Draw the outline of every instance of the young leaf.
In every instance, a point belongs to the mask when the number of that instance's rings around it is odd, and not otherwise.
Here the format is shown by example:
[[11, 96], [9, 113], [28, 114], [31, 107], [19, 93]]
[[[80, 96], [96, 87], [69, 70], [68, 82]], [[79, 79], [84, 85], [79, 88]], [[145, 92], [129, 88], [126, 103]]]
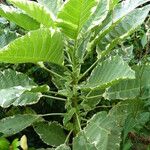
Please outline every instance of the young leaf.
[[[40, 93], [41, 89], [39, 88], [34, 92], [35, 93], [31, 92], [32, 88], [34, 89], [39, 86], [33, 82], [33, 81], [24, 74], [16, 72], [12, 70], [6, 70], [2, 72], [0, 72], [0, 98], [1, 98], [0, 102], [0, 106], [3, 107], [8, 107], [11, 105], [16, 105], [14, 106], [23, 105], [32, 104], [37, 102], [40, 98], [43, 95]], [[46, 92], [48, 89], [45, 88]]]
[[148, 77], [150, 73], [150, 66], [148, 65], [144, 65], [146, 66], [139, 66], [135, 68], [136, 78], [131, 80], [126, 80], [122, 81], [115, 85], [107, 89], [103, 96], [107, 99], [124, 99], [122, 100], [128, 99], [132, 99], [138, 97], [138, 96], [144, 99], [149, 98], [150, 96], [150, 78], [148, 78]]
[[39, 117], [40, 116], [35, 115], [31, 115], [25, 114], [23, 115], [15, 115], [10, 117], [4, 118], [1, 120], [0, 121], [0, 132], [2, 132], [3, 133], [5, 137], [15, 134], [21, 131], [32, 124], [36, 121], [38, 121]]
[[11, 6], [7, 6], [2, 4], [0, 4], [0, 14], [3, 18], [4, 17], [10, 21], [14, 22], [15, 23], [23, 28], [27, 30], [34, 30], [39, 28], [40, 26], [40, 24], [36, 21], [24, 13], [22, 11], [15, 8]]
[[10, 143], [7, 139], [3, 138], [0, 138], [0, 150], [8, 150], [10, 145]]
[[56, 146], [58, 146], [64, 143], [66, 138], [66, 136], [63, 129], [59, 124], [55, 122], [50, 123], [42, 122], [38, 122], [40, 123], [36, 123], [34, 126], [34, 129], [43, 141], [44, 142], [49, 145]]
[[46, 62], [47, 61], [59, 64], [62, 64], [63, 62], [63, 43], [61, 34], [57, 31], [52, 31], [46, 28], [41, 28], [37, 30], [35, 30], [30, 32], [24, 36], [15, 40], [0, 50], [0, 60], [1, 62], [14, 63], [23, 63], [27, 62], [36, 63], [42, 61]]
[[101, 63], [100, 62], [92, 72], [88, 80], [86, 85], [83, 86], [83, 88], [92, 88], [90, 89], [99, 88], [105, 88], [120, 80], [125, 79], [133, 79], [134, 77], [134, 71], [132, 70], [131, 69], [126, 62], [122, 61], [124, 60], [118, 56], [117, 56], [106, 60]]
[[32, 1], [22, 0], [9, 0], [9, 2], [13, 4], [22, 10], [23, 10], [31, 17], [40, 23], [47, 27], [49, 27], [54, 26], [54, 22], [52, 16], [53, 15], [49, 13], [45, 7], [37, 3]]
[[58, 23], [57, 25], [62, 28], [63, 32], [68, 36], [73, 39], [76, 39], [83, 26], [90, 16], [91, 16], [93, 7], [96, 5], [96, 1], [94, 0], [70, 0], [66, 2], [62, 9], [58, 14]]

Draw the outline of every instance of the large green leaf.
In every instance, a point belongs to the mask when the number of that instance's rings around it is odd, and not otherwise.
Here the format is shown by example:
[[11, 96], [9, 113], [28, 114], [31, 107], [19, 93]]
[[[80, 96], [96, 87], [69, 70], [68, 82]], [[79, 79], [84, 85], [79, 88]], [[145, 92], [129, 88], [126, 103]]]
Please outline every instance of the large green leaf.
[[5, 137], [15, 134], [21, 131], [32, 124], [36, 121], [38, 121], [39, 117], [40, 116], [35, 115], [31, 115], [26, 114], [22, 115], [17, 115], [5, 118], [4, 117], [1, 121], [0, 119], [0, 132], [4, 134]]
[[29, 16], [33, 18], [40, 23], [46, 26], [47, 27], [53, 26], [54, 24], [53, 18], [52, 14], [48, 11], [47, 10], [45, 7], [37, 3], [32, 1], [22, 0], [9, 0], [10, 2], [22, 10], [26, 12]]
[[124, 99], [122, 100], [128, 99], [132, 99], [138, 97], [140, 97], [144, 99], [150, 97], [150, 78], [148, 78], [148, 77], [150, 73], [150, 65], [146, 65], [144, 66], [139, 66], [135, 68], [136, 75], [136, 79], [129, 80], [125, 80], [118, 83], [119, 84], [114, 85], [106, 90], [106, 91], [103, 96], [107, 99]]
[[[135, 8], [143, 4], [148, 1], [150, 0], [127, 0], [125, 1], [124, 1], [118, 4], [113, 11], [111, 11], [109, 15], [107, 17], [105, 21], [104, 26], [102, 26], [98, 27], [98, 28], [95, 35], [96, 35], [96, 38], [93, 43], [94, 46], [100, 42], [108, 33], [114, 29], [114, 27], [122, 21], [122, 19], [132, 12]], [[140, 22], [140, 18], [139, 20], [137, 16], [135, 23], [138, 22]], [[126, 24], [131, 22], [125, 22], [126, 26], [128, 26], [128, 24]], [[143, 13], [144, 15], [145, 13], [145, 9]], [[136, 16], [135, 14], [134, 19]], [[143, 16], [142, 14], [141, 16]], [[131, 19], [130, 21], [132, 21]], [[103, 48], [102, 50], [104, 50]]]
[[[113, 28], [112, 27], [111, 31], [102, 38], [99, 43], [99, 49], [101, 50], [105, 50], [107, 45], [109, 44], [113, 44], [114, 47], [120, 40], [122, 40], [128, 36], [138, 27], [142, 24], [147, 16], [150, 9], [150, 5], [147, 6], [144, 6], [146, 7], [136, 9], [129, 14], [118, 24]], [[113, 42], [114, 40], [115, 42], [115, 43]], [[116, 40], [117, 39], [119, 40]]]
[[63, 1], [61, 0], [38, 0], [38, 2], [44, 6], [52, 13], [56, 16], [59, 10], [63, 3]]
[[113, 15], [113, 23], [117, 21], [125, 16], [131, 12], [136, 8], [141, 5], [149, 1], [150, 0], [125, 0], [127, 1], [122, 1], [122, 2], [118, 4], [114, 10]]
[[58, 14], [58, 26], [62, 28], [64, 33], [70, 37], [71, 38], [76, 39], [83, 26], [90, 16], [91, 16], [92, 12], [92, 8], [96, 5], [96, 1], [94, 0], [71, 0], [67, 1], [62, 9]]
[[61, 32], [50, 30], [45, 28], [41, 28], [37, 30], [35, 30], [30, 32], [24, 36], [15, 40], [8, 45], [2, 49], [0, 51], [0, 61], [10, 63], [22, 63], [29, 62], [36, 63], [41, 61], [48, 62], [48, 61], [51, 62], [59, 64], [62, 64], [63, 62], [63, 44], [62, 37], [60, 33]]
[[43, 141], [44, 142], [49, 145], [58, 146], [64, 143], [66, 138], [66, 136], [62, 127], [62, 126], [55, 122], [50, 123], [44, 122], [40, 122], [38, 123], [37, 123], [34, 125], [34, 129]]
[[139, 100], [130, 100], [128, 101], [122, 102], [113, 107], [108, 114], [105, 112], [100, 112], [93, 116], [89, 121], [87, 127], [85, 127], [83, 131], [80, 132], [73, 142], [73, 150], [85, 149], [88, 150], [118, 150], [120, 149], [121, 135], [122, 128], [128, 115], [129, 115], [135, 112], [135, 114], [143, 109], [143, 102]]
[[38, 29], [40, 26], [40, 24], [36, 21], [24, 13], [22, 11], [15, 8], [11, 6], [8, 6], [0, 4], [0, 15], [3, 17], [7, 18], [8, 20], [13, 22], [25, 29], [27, 30], [31, 30]]
[[[38, 90], [34, 92], [32, 92], [32, 89], [34, 89], [38, 87], [33, 81], [24, 74], [16, 72], [12, 70], [6, 70], [2, 72], [0, 72], [0, 106], [3, 107], [10, 107], [8, 106], [13, 105], [17, 106], [19, 105], [23, 106], [24, 105], [36, 103], [42, 96], [41, 92], [40, 94], [41, 88], [38, 88]], [[45, 89], [46, 92], [49, 89]]]
[[134, 77], [134, 71], [132, 70], [131, 69], [126, 62], [124, 62], [122, 58], [118, 56], [114, 57], [112, 57], [98, 64], [96, 67], [92, 72], [88, 80], [86, 85], [83, 86], [83, 88], [92, 88], [90, 89], [99, 88], [105, 88], [118, 81], [124, 79], [133, 79]]

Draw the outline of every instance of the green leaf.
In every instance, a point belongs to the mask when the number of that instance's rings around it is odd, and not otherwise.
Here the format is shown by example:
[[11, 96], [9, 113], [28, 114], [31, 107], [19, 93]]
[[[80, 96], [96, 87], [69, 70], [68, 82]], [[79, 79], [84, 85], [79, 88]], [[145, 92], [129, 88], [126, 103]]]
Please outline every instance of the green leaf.
[[109, 11], [109, 1], [111, 0], [98, 0], [98, 3], [95, 10], [87, 21], [83, 27], [83, 32], [87, 32], [85, 31], [93, 28], [96, 26], [101, 24], [102, 22], [106, 17]]
[[32, 1], [22, 0], [9, 0], [10, 2], [11, 3], [18, 7], [19, 8], [24, 11], [31, 17], [40, 23], [47, 27], [54, 26], [54, 22], [52, 16], [53, 15], [49, 12], [47, 10], [45, 7], [37, 3]]
[[[92, 46], [92, 48], [96, 46], [109, 32], [113, 30], [115, 26], [121, 22], [128, 14], [132, 13], [133, 10], [137, 7], [147, 2], [149, 0], [128, 0], [124, 1], [118, 4], [112, 12], [111, 10], [107, 17], [104, 21], [102, 25], [103, 26], [98, 26], [98, 28], [94, 31], [96, 32], [95, 35], [96, 38], [94, 40]], [[140, 20], [139, 19], [135, 18], [138, 20], [136, 20], [134, 21], [140, 22]], [[116, 41], [118, 41], [117, 39]], [[103, 48], [102, 50], [104, 50]], [[135, 16], [136, 17], [136, 14]], [[127, 25], [127, 22], [126, 23]]]
[[14, 139], [11, 145], [13, 149], [14, 150], [19, 150], [19, 148], [18, 148], [20, 145], [20, 141], [18, 139]]
[[150, 117], [150, 113], [148, 112], [139, 112], [136, 116], [136, 117], [132, 115], [129, 115], [126, 120], [125, 122], [123, 134], [123, 141], [124, 139], [124, 142], [127, 137], [128, 133], [134, 131], [138, 132], [139, 130], [143, 128], [143, 127], [146, 123], [147, 122], [148, 122]]
[[3, 138], [0, 138], [0, 150], [8, 150], [9, 148], [10, 143], [7, 139]]
[[143, 66], [138, 66], [134, 69], [136, 73], [136, 78], [131, 80], [130, 79], [122, 81], [115, 85], [107, 89], [103, 96], [107, 99], [124, 99], [122, 100], [128, 99], [132, 99], [138, 97], [145, 99], [150, 97], [150, 78], [148, 78], [148, 77], [150, 73], [150, 65], [147, 65]]
[[[99, 53], [103, 50], [105, 50], [107, 45], [109, 44], [111, 45], [112, 43], [113, 47], [119, 42], [124, 39], [128, 36], [133, 32], [134, 32], [137, 27], [138, 27], [143, 23], [147, 16], [150, 9], [150, 5], [146, 6], [145, 7], [136, 9], [127, 15], [123, 20], [110, 30], [108, 34], [107, 34], [100, 40], [99, 45], [99, 49], [102, 50], [97, 52]], [[111, 47], [110, 45], [109, 47]]]
[[88, 80], [86, 85], [83, 85], [83, 88], [92, 88], [90, 89], [99, 88], [105, 88], [119, 81], [119, 80], [126, 79], [133, 79], [135, 74], [134, 73], [133, 69], [132, 71], [131, 69], [126, 62], [125, 62], [118, 56], [114, 57], [112, 57], [98, 64], [94, 70], [92, 72]]
[[63, 3], [63, 1], [61, 0], [38, 0], [38, 3], [44, 6], [45, 7], [52, 13], [56, 16], [59, 10]]
[[131, 12], [136, 8], [141, 5], [149, 1], [150, 0], [125, 0], [127, 1], [122, 1], [122, 2], [118, 4], [114, 10], [113, 15], [113, 23], [117, 21], [125, 16]]
[[119, 103], [110, 110], [108, 114], [105, 112], [100, 112], [96, 114], [88, 121], [88, 125], [78, 134], [76, 138], [74, 138], [73, 145], [73, 150], [85, 149], [88, 150], [118, 150], [120, 149], [121, 135], [122, 128], [128, 115], [132, 114], [133, 113], [137, 114], [137, 111], [141, 111], [143, 108], [143, 103], [142, 101], [137, 99], [138, 100], [129, 100]]
[[148, 41], [146, 33], [145, 32], [141, 40], [142, 47], [144, 48]]
[[54, 150], [70, 150], [72, 149], [65, 144], [63, 144], [61, 145]]
[[[37, 88], [38, 86], [29, 78], [24, 74], [16, 72], [12, 70], [6, 70], [2, 72], [0, 72], [0, 95], [1, 99], [0, 102], [0, 106], [6, 108], [4, 107], [9, 107], [10, 105], [14, 105], [16, 106], [21, 105], [21, 106], [29, 104], [33, 104], [37, 102], [42, 96], [40, 87], [37, 89], [40, 89], [34, 92], [36, 93], [31, 92], [31, 90]], [[48, 90], [47, 88], [46, 91]]]
[[59, 31], [52, 31], [46, 28], [41, 28], [37, 30], [35, 30], [30, 32], [24, 36], [15, 40], [8, 45], [2, 49], [0, 51], [0, 61], [10, 63], [24, 63], [28, 62], [35, 63], [42, 61], [47, 61], [59, 64], [62, 64], [63, 62], [63, 46], [62, 37]]
[[34, 30], [39, 28], [40, 26], [40, 24], [36, 21], [24, 13], [22, 11], [15, 8], [11, 6], [8, 6], [0, 4], [0, 14], [3, 18], [4, 17], [10, 21], [14, 22], [15, 23], [23, 28], [27, 30]]
[[2, 132], [3, 133], [5, 137], [10, 136], [17, 133], [21, 131], [32, 124], [36, 121], [38, 121], [39, 117], [40, 116], [34, 115], [28, 115], [26, 114], [22, 115], [18, 114], [20, 115], [15, 115], [10, 117], [4, 118], [1, 120], [0, 121], [0, 132]]
[[50, 123], [44, 122], [38, 122], [40, 123], [36, 123], [34, 126], [34, 129], [43, 141], [45, 143], [49, 145], [56, 146], [58, 146], [64, 143], [66, 138], [66, 136], [62, 127], [62, 126], [55, 122]]
[[58, 23], [57, 25], [62, 28], [63, 32], [68, 36], [73, 39], [76, 39], [83, 26], [90, 16], [91, 16], [93, 7], [96, 5], [96, 1], [94, 0], [71, 0], [67, 1], [61, 10], [58, 14]]

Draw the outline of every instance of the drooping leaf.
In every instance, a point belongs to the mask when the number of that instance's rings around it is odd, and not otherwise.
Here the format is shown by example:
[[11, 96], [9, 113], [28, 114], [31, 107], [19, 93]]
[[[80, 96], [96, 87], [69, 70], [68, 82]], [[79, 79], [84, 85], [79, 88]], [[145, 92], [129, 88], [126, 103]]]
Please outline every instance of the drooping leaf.
[[62, 37], [59, 31], [50, 31], [49, 29], [45, 28], [41, 28], [37, 30], [35, 30], [30, 32], [24, 36], [15, 40], [0, 50], [0, 60], [1, 62], [14, 63], [23, 63], [27, 62], [36, 63], [42, 61], [46, 62], [47, 61], [59, 64], [62, 64], [63, 62], [63, 46]]
[[22, 11], [15, 8], [11, 6], [7, 6], [2, 4], [0, 4], [0, 14], [3, 18], [4, 17], [10, 21], [14, 22], [15, 23], [23, 28], [27, 30], [34, 30], [39, 28], [40, 26], [40, 24], [36, 21], [24, 13]]
[[[9, 107], [10, 105], [14, 105], [16, 106], [21, 105], [21, 106], [29, 104], [32, 104], [38, 102], [38, 101], [42, 96], [40, 86], [37, 91], [33, 92], [31, 90], [38, 87], [33, 81], [24, 74], [16, 72], [12, 70], [6, 70], [2, 72], [0, 72], [0, 106], [6, 108], [4, 107]], [[45, 91], [49, 90], [45, 88]]]
[[42, 122], [38, 122], [40, 123], [37, 123], [34, 125], [34, 129], [43, 141], [44, 142], [49, 145], [56, 146], [58, 146], [64, 143], [66, 138], [66, 136], [62, 127], [62, 126], [55, 122], [50, 123]]
[[[150, 9], [150, 5], [146, 6], [145, 7], [136, 9], [130, 13], [118, 24], [109, 31], [109, 33], [104, 36], [99, 42], [99, 48], [101, 51], [106, 49], [106, 47], [108, 44], [113, 45], [113, 47], [119, 42], [128, 36], [138, 27], [143, 23], [147, 16]], [[99, 51], [98, 53], [100, 53]], [[116, 42], [113, 42], [114, 41]]]
[[76, 39], [83, 26], [90, 16], [91, 16], [93, 7], [96, 5], [96, 1], [94, 0], [71, 0], [67, 1], [61, 10], [58, 14], [58, 23], [57, 25], [62, 28], [63, 32], [68, 36], [73, 39]]
[[139, 66], [135, 68], [136, 76], [136, 78], [131, 80], [130, 79], [128, 80], [121, 81], [117, 84], [107, 89], [103, 96], [107, 99], [124, 99], [122, 100], [128, 99], [132, 99], [138, 97], [145, 99], [150, 97], [150, 78], [148, 78], [150, 71], [150, 66], [148, 65], [144, 65], [146, 66]]
[[100, 62], [92, 72], [88, 80], [86, 85], [83, 86], [83, 88], [92, 88], [90, 89], [99, 88], [105, 88], [118, 81], [124, 79], [133, 79], [134, 77], [134, 71], [132, 70], [131, 69], [126, 62], [125, 62], [118, 56], [117, 56], [106, 60], [101, 63]]
[[73, 150], [85, 149], [88, 150], [118, 150], [120, 149], [121, 135], [122, 128], [128, 115], [135, 112], [140, 111], [143, 109], [143, 102], [139, 100], [129, 100], [122, 102], [113, 107], [108, 114], [105, 112], [100, 112], [94, 115], [89, 121], [87, 127], [86, 127], [78, 134], [76, 138], [74, 138], [73, 145]]
[[42, 4], [44, 6], [52, 13], [56, 16], [59, 10], [63, 3], [63, 0], [38, 0], [38, 3]]
[[54, 25], [54, 23], [52, 14], [48, 11], [47, 10], [45, 7], [33, 1], [21, 0], [9, 0], [10, 2], [11, 3], [18, 7], [19, 8], [24, 11], [31, 17], [40, 23], [47, 27], [55, 26]]
[[14, 134], [15, 134], [21, 131], [32, 124], [36, 121], [38, 121], [39, 117], [40, 116], [35, 115], [31, 115], [25, 114], [23, 115], [15, 115], [10, 117], [4, 118], [1, 120], [0, 121], [0, 132], [1, 132], [5, 135], [2, 135], [6, 137]]

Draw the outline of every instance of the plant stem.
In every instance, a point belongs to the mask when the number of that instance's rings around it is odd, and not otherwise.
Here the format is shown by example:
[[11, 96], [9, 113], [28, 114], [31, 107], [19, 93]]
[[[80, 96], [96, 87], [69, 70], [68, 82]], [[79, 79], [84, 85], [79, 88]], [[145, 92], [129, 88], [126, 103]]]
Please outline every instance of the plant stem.
[[64, 78], [62, 76], [55, 72], [51, 70], [46, 67], [45, 66], [43, 63], [44, 62], [39, 62], [38, 65], [45, 70], [49, 72], [49, 73], [54, 75], [55, 76], [59, 77], [60, 78]]
[[66, 97], [66, 96], [60, 93], [53, 91], [48, 91], [45, 93], [48, 93], [58, 95]]
[[80, 76], [79, 80], [81, 80], [88, 72], [94, 68], [97, 63], [98, 63], [99, 59], [97, 59], [85, 72]]
[[50, 98], [61, 101], [64, 101], [65, 103], [66, 99], [58, 97], [47, 95], [42, 95], [43, 97]]
[[96, 95], [94, 96], [86, 97], [86, 99], [90, 99], [95, 98], [102, 97], [102, 95]]
[[63, 143], [67, 144], [69, 140], [69, 138], [73, 130], [71, 130], [67, 136], [65, 142]]
[[51, 113], [47, 114], [39, 114], [38, 116], [42, 117], [49, 116], [60, 116], [58, 115], [63, 116], [65, 114], [63, 113]]

